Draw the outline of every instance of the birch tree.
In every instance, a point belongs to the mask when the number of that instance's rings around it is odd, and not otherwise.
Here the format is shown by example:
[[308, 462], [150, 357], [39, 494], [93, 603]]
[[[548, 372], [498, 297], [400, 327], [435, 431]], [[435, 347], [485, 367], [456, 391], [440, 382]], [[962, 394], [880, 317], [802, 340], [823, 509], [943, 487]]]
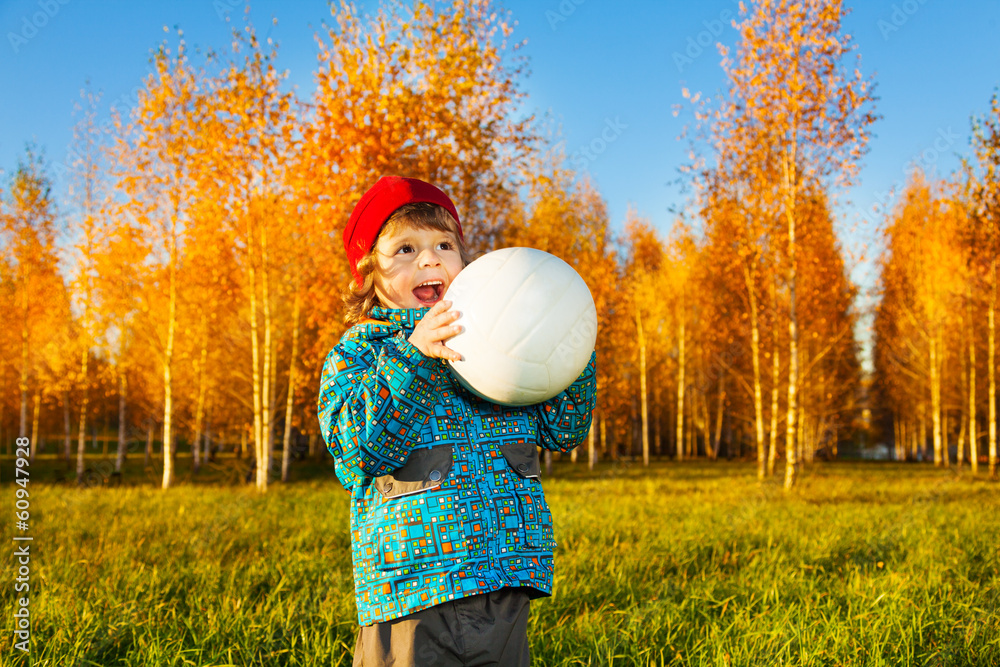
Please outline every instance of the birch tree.
[[34, 146], [28, 144], [7, 189], [6, 211], [2, 218], [7, 265], [11, 274], [14, 308], [9, 314], [9, 321], [14, 322], [19, 333], [18, 388], [20, 396], [18, 437], [29, 437], [29, 401], [35, 405], [30, 434], [33, 453], [37, 443], [41, 384], [37, 381], [42, 349], [57, 332], [54, 307], [66, 292], [59, 271], [55, 245], [57, 229], [57, 218], [51, 182], [44, 159]]
[[[755, 0], [741, 6], [740, 39], [733, 57], [725, 47], [720, 47], [729, 87], [729, 102], [734, 126], [753, 128], [753, 132], [735, 132], [728, 147], [733, 159], [764, 159], [771, 165], [757, 172], [777, 180], [758, 184], [766, 191], [774, 192], [786, 232], [785, 280], [788, 292], [788, 386], [786, 412], [785, 466], [785, 489], [793, 488], [797, 469], [796, 445], [799, 381], [799, 337], [797, 235], [797, 206], [801, 193], [808, 187], [827, 187], [850, 184], [866, 148], [871, 124], [875, 121], [873, 85], [856, 67], [851, 72], [843, 61], [854, 50], [850, 36], [842, 31], [842, 20], [847, 11], [840, 1], [804, 0]], [[750, 137], [755, 142], [749, 146], [740, 142]]]
[[[275, 66], [276, 50], [259, 43], [254, 27], [248, 24], [242, 32], [234, 31], [233, 52], [201, 101], [206, 122], [199, 128], [200, 140], [213, 149], [200, 155], [200, 183], [214, 213], [200, 217], [198, 225], [214, 225], [213, 219], [224, 219], [244, 273], [242, 287], [248, 308], [246, 324], [250, 334], [250, 366], [254, 449], [256, 461], [256, 487], [261, 493], [268, 489], [276, 411], [277, 368], [276, 345], [281, 329], [276, 310], [280, 282], [277, 278], [285, 269], [292, 270], [289, 241], [304, 241], [294, 234], [285, 180], [293, 148], [293, 96], [280, 88], [284, 77]], [[202, 345], [196, 419], [200, 423], [203, 417], [204, 393], [203, 367], [207, 360], [207, 348]], [[203, 325], [205, 345], [209, 338]], [[195, 430], [200, 438], [200, 425]]]
[[105, 230], [105, 214], [107, 199], [103, 191], [105, 166], [100, 130], [96, 121], [99, 96], [86, 88], [81, 92], [82, 104], [77, 107], [80, 118], [74, 129], [74, 144], [71, 153], [70, 172], [72, 176], [69, 192], [74, 211], [71, 230], [75, 240], [75, 273], [71, 287], [74, 293], [79, 317], [78, 333], [79, 361], [78, 381], [80, 398], [77, 452], [77, 482], [82, 484], [85, 470], [84, 456], [88, 410], [90, 405], [89, 359], [99, 340], [96, 298], [97, 259]]
[[175, 351], [178, 333], [178, 307], [182, 277], [182, 263], [190, 208], [196, 197], [192, 163], [197, 148], [192, 138], [199, 121], [195, 118], [198, 76], [189, 63], [185, 42], [180, 38], [175, 55], [168, 45], [163, 44], [153, 58], [153, 72], [148, 76], [129, 124], [117, 143], [118, 165], [116, 176], [125, 215], [135, 220], [150, 236], [150, 261], [154, 267], [145, 286], [147, 292], [143, 312], [159, 358], [163, 389], [163, 465], [162, 488], [170, 488], [174, 477], [174, 399]]
[[[662, 330], [663, 306], [674, 302], [674, 298], [668, 297], [669, 292], [665, 289], [663, 266], [664, 261], [663, 244], [649, 223], [630, 210], [626, 222], [626, 240], [628, 251], [626, 262], [625, 275], [629, 276], [630, 315], [634, 322], [635, 346], [639, 387], [638, 391], [641, 425], [641, 448], [644, 467], [648, 466], [650, 454], [649, 385], [649, 369], [647, 361], [650, 347], [664, 345], [658, 332]], [[680, 382], [678, 392], [679, 415], [683, 412], [684, 389], [684, 364], [682, 359], [680, 363]], [[683, 458], [682, 447], [678, 444], [677, 458]], [[683, 426], [683, 419], [678, 427], [679, 435]], [[683, 356], [683, 338], [679, 350]], [[683, 332], [683, 322], [680, 327]]]
[[974, 160], [970, 175], [972, 196], [969, 234], [973, 253], [973, 264], [984, 288], [987, 311], [987, 341], [986, 345], [988, 455], [990, 478], [997, 478], [997, 399], [996, 318], [998, 283], [998, 258], [1000, 254], [1000, 95], [993, 94], [989, 112], [974, 122], [973, 131]]

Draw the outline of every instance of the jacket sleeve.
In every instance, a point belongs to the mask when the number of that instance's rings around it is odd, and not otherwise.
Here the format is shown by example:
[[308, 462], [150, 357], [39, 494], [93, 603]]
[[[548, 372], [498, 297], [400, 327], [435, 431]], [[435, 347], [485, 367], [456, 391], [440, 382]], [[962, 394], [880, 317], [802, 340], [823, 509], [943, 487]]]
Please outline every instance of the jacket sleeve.
[[376, 345], [360, 337], [343, 341], [330, 352], [324, 364], [319, 395], [318, 413], [322, 434], [329, 450], [336, 460], [338, 477], [349, 488], [356, 486], [362, 474], [372, 477], [387, 474], [404, 464], [414, 446], [419, 440], [422, 428], [432, 411], [436, 398], [435, 389], [440, 368], [436, 361], [425, 356], [400, 334], [385, 339], [384, 344]]
[[564, 452], [570, 451], [583, 442], [588, 433], [591, 423], [592, 413], [596, 404], [596, 353], [592, 353], [589, 363], [576, 381], [560, 394], [536, 406], [540, 421], [540, 443], [543, 448]]

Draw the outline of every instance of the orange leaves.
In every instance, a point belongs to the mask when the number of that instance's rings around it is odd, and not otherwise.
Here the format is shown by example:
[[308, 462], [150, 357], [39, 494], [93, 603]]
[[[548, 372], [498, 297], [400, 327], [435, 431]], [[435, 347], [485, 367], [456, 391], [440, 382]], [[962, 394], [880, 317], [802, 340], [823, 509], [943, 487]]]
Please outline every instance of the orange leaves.
[[[720, 270], [703, 275], [714, 313], [750, 314], [751, 337], [734, 317], [721, 318], [718, 326], [734, 328], [731, 335], [756, 351], [760, 330], [770, 331], [773, 346], [788, 332], [787, 413], [789, 460], [794, 456], [795, 423], [800, 407], [820, 411], [833, 409], [808, 383], [799, 388], [800, 360], [805, 373], [823, 357], [824, 378], [840, 367], [848, 379], [858, 366], [853, 356], [851, 302], [854, 291], [846, 275], [824, 203], [829, 189], [851, 183], [874, 121], [872, 87], [857, 73], [853, 80], [844, 77], [842, 61], [853, 49], [850, 38], [841, 32], [842, 3], [819, 0], [758, 0], [741, 4], [740, 40], [733, 53], [726, 52], [722, 65], [729, 82], [728, 95], [704, 106], [698, 117], [716, 163], [696, 171], [700, 211], [704, 220], [708, 256]], [[762, 417], [758, 399], [754, 417], [760, 438]], [[754, 365], [754, 394], [759, 394], [760, 377]], [[768, 301], [761, 298], [766, 289], [772, 294]]]
[[955, 302], [965, 291], [964, 267], [965, 259], [959, 236], [964, 216], [956, 203], [945, 198], [940, 191], [941, 185], [927, 183], [921, 173], [914, 172], [887, 229], [887, 256], [884, 262], [883, 281], [895, 281], [903, 290], [899, 295], [906, 295], [906, 302], [893, 299], [891, 290], [882, 307], [900, 309], [899, 314], [911, 319], [923, 336], [935, 335], [945, 324]]
[[4, 248], [0, 261], [0, 306], [5, 314], [0, 341], [0, 365], [18, 370], [22, 410], [21, 433], [26, 433], [25, 412], [29, 392], [38, 395], [53, 388], [59, 377], [58, 371], [66, 361], [60, 345], [69, 339], [70, 319], [68, 296], [58, 265], [55, 245], [56, 229], [55, 205], [51, 193], [51, 182], [43, 159], [29, 143], [9, 184], [9, 188], [0, 204], [0, 247]]
[[494, 215], [486, 213], [505, 207], [502, 197], [514, 178], [512, 158], [524, 152], [531, 140], [526, 123], [511, 121], [522, 95], [517, 85], [521, 64], [505, 55], [507, 30], [506, 17], [492, 10], [489, 2], [466, 0], [445, 6], [417, 3], [404, 15], [398, 5], [386, 6], [368, 20], [357, 15], [350, 6], [342, 5], [336, 11], [337, 24], [320, 40], [334, 67], [318, 71], [314, 116], [305, 128], [304, 151], [317, 152], [322, 148], [334, 155], [339, 165], [337, 187], [346, 194], [328, 214], [334, 230], [344, 223], [354, 196], [385, 173], [403, 173], [433, 181], [451, 194], [463, 216], [463, 227], [474, 246], [484, 247], [499, 227]]
[[803, 159], [812, 161], [811, 171], [819, 179], [831, 177], [834, 182], [848, 183], [853, 173], [852, 161], [843, 158], [858, 146], [864, 146], [874, 117], [858, 112], [872, 105], [874, 101], [868, 83], [861, 79], [857, 67], [855, 81], [845, 81], [840, 73], [840, 61], [853, 50], [849, 36], [840, 33], [840, 22], [843, 12], [839, 2], [827, 3], [816, 0], [784, 0], [779, 3], [754, 3], [744, 15], [743, 36], [736, 60], [726, 65], [732, 102], [746, 109], [748, 118], [734, 117], [733, 127], [722, 127], [716, 136], [724, 141], [727, 136], [746, 134], [739, 126], [752, 122], [755, 136], [770, 135], [773, 139], [762, 143], [782, 145], [790, 141], [801, 145], [791, 157], [794, 163]]
[[[914, 172], [886, 230], [886, 249], [881, 260], [881, 300], [877, 308], [875, 322], [876, 341], [875, 358], [880, 390], [897, 417], [913, 418], [919, 410], [926, 410], [926, 390], [930, 385], [932, 395], [940, 397], [943, 355], [963, 345], [964, 334], [959, 333], [966, 325], [964, 321], [968, 285], [967, 250], [963, 243], [962, 232], [966, 224], [964, 212], [956, 200], [948, 196], [941, 183], [928, 183], [920, 172]], [[940, 403], [936, 401], [933, 410], [939, 417]], [[946, 377], [953, 381], [957, 375], [948, 372]]]

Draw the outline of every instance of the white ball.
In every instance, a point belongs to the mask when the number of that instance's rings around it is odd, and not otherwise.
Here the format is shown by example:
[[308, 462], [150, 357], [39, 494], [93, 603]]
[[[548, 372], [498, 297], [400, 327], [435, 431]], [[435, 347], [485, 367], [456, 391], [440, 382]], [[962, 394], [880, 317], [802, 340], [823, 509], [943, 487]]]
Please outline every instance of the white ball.
[[539, 403], [555, 396], [572, 384], [586, 368], [595, 346], [597, 327], [596, 307], [587, 285], [572, 267], [556, 256], [533, 248], [515, 247], [487, 253], [471, 263], [458, 274], [444, 296], [462, 316], [456, 322], [464, 331], [446, 342], [447, 346], [463, 355], [462, 361], [449, 362], [456, 377], [471, 392], [494, 403], [517, 406]]

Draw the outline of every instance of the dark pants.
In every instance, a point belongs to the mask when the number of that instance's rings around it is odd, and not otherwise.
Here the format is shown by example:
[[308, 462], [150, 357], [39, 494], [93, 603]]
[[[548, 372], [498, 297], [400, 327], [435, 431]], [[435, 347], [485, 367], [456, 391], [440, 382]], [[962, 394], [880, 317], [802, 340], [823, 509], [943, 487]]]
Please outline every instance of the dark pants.
[[506, 588], [491, 593], [472, 596], [440, 604], [394, 620], [360, 627], [354, 657], [354, 667], [378, 667], [473, 666], [520, 667], [530, 665], [529, 644], [527, 638], [527, 624], [529, 613], [529, 597], [522, 589]]

